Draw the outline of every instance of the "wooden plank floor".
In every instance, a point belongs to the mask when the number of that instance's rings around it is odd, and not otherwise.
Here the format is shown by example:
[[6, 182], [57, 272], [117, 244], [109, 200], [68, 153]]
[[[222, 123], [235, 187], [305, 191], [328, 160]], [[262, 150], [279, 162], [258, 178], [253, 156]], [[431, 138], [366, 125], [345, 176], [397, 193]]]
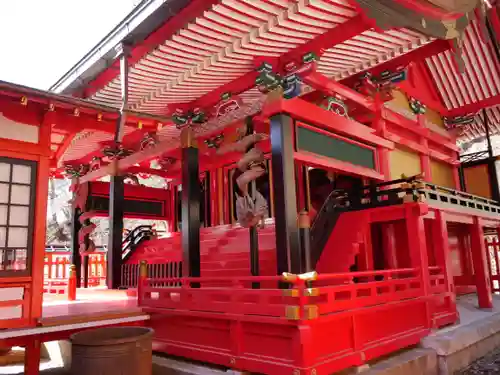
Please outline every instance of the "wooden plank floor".
[[44, 297], [44, 303], [42, 313], [42, 317], [39, 321], [39, 325], [44, 326], [51, 326], [67, 324], [71, 324], [128, 317], [143, 315], [144, 313], [137, 306], [137, 300], [126, 296], [125, 291], [104, 290], [96, 290], [88, 289], [77, 291], [77, 301], [67, 301], [67, 299], [56, 295], [48, 295]]

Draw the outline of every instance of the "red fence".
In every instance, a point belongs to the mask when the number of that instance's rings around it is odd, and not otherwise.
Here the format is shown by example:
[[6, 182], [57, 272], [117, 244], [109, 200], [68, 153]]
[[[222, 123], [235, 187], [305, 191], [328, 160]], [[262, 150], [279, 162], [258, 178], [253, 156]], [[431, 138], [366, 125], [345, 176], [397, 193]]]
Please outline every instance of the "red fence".
[[[173, 262], [153, 263], [147, 263], [147, 277], [159, 279], [172, 278], [177, 278], [181, 277], [182, 271], [182, 262], [172, 261]], [[121, 287], [126, 288], [137, 288], [139, 275], [139, 263], [128, 263], [121, 266]], [[153, 286], [177, 286], [178, 284], [167, 283], [163, 284], [158, 282]]]
[[[44, 269], [44, 293], [65, 293], [68, 283], [70, 273], [71, 255], [66, 252], [48, 252], [45, 254]], [[102, 253], [96, 253], [89, 256], [88, 273], [89, 286], [95, 287], [105, 284], [106, 276], [106, 255]]]
[[490, 236], [485, 239], [487, 257], [489, 266], [488, 268], [490, 277], [491, 287], [493, 292], [500, 292], [500, 258], [499, 254], [500, 250], [500, 244], [497, 236]]
[[[231, 278], [219, 277], [186, 278], [178, 277], [150, 277], [144, 264], [139, 274], [138, 297], [140, 306], [151, 313], [159, 350], [178, 355], [253, 372], [273, 374], [292, 373], [298, 368], [301, 374], [329, 374], [354, 365], [360, 365], [372, 359], [418, 342], [433, 326], [456, 320], [456, 307], [445, 302], [448, 297], [442, 269], [435, 267], [430, 268], [430, 288], [424, 288], [421, 269], [403, 269], [382, 271], [316, 275], [307, 281], [294, 275]], [[257, 284], [262, 289], [254, 289]]]

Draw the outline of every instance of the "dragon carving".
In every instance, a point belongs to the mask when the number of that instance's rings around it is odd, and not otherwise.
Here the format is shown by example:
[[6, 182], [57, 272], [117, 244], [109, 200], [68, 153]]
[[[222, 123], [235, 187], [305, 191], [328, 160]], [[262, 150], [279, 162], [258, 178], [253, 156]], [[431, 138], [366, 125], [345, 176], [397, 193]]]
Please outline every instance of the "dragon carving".
[[94, 241], [90, 239], [90, 235], [95, 229], [97, 225], [90, 221], [90, 218], [95, 216], [95, 212], [91, 211], [80, 214], [79, 221], [82, 226], [78, 233], [79, 250], [81, 254], [95, 251], [96, 247]]

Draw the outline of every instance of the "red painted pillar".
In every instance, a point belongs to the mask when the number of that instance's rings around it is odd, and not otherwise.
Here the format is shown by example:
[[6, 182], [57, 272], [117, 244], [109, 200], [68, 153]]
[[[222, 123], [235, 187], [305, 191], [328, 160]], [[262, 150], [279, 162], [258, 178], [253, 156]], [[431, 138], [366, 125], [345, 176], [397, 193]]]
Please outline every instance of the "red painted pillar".
[[371, 227], [369, 224], [364, 232], [363, 237], [363, 242], [361, 245], [361, 250], [359, 254], [359, 271], [370, 271], [374, 270], [373, 242], [372, 239]]
[[25, 362], [24, 375], [39, 375], [40, 373], [39, 367], [40, 367], [41, 346], [41, 342], [39, 340], [33, 339], [33, 341], [28, 344], [25, 348], [26, 352], [25, 353]]
[[451, 293], [450, 297], [454, 303], [456, 298], [453, 273], [450, 256], [449, 239], [447, 224], [446, 219], [443, 214], [443, 212], [438, 210], [434, 221], [434, 229], [433, 233], [434, 237], [434, 242], [437, 251], [436, 256], [438, 265], [443, 269], [444, 277], [445, 277], [446, 291]]
[[[432, 178], [431, 166], [430, 159], [428, 152], [429, 148], [428, 147], [428, 141], [426, 137], [421, 137], [421, 145], [426, 149], [426, 153], [420, 153], [420, 159], [421, 169], [423, 176], [424, 181], [431, 182]], [[417, 120], [420, 127], [426, 128], [425, 122], [426, 120], [424, 115], [420, 114], [417, 116]]]
[[479, 308], [493, 308], [491, 286], [489, 278], [488, 267], [486, 253], [486, 247], [484, 241], [484, 234], [480, 219], [478, 217], [474, 217], [471, 233], [471, 244], [472, 256], [478, 299]]
[[212, 226], [219, 225], [218, 211], [218, 207], [219, 201], [218, 203], [217, 184], [217, 176], [218, 170], [214, 170], [209, 173], [210, 178], [209, 183], [210, 208], [211, 222]]
[[397, 253], [396, 245], [395, 241], [395, 231], [394, 224], [389, 223], [382, 225], [382, 244], [384, 252], [385, 261], [389, 269], [394, 269], [398, 268]]
[[426, 297], [426, 314], [427, 328], [432, 328], [432, 318], [430, 310], [430, 279], [428, 258], [426, 237], [424, 223], [424, 216], [428, 211], [428, 206], [423, 204], [407, 204], [406, 209], [406, 220], [408, 243], [408, 250], [410, 255], [412, 267], [419, 269], [424, 297]]

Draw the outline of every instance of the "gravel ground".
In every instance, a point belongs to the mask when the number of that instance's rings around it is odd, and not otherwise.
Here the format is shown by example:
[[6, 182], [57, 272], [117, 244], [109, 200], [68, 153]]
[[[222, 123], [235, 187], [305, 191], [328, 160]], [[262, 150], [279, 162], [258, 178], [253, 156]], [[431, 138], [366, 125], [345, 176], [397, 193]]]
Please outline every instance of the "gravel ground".
[[500, 347], [499, 347], [484, 357], [478, 360], [465, 369], [456, 373], [455, 375], [474, 375], [478, 374], [485, 375], [500, 375]]

